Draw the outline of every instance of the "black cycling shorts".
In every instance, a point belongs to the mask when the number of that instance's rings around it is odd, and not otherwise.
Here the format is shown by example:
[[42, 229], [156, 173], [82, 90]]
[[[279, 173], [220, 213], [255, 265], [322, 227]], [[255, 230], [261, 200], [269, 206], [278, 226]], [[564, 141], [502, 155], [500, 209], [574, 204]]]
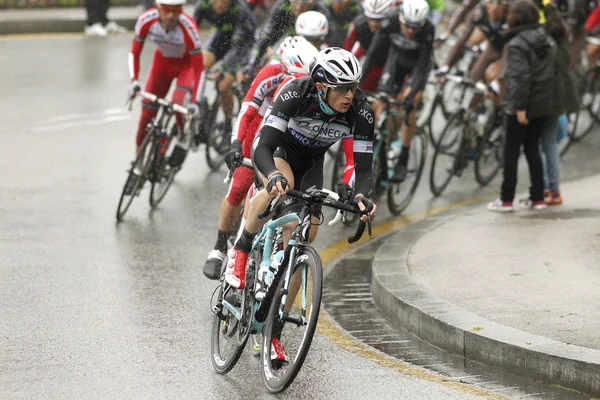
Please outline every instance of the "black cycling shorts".
[[[294, 189], [304, 192], [312, 188], [319, 190], [323, 188], [323, 173], [324, 155], [312, 158], [303, 158], [291, 155], [282, 148], [278, 147], [274, 154], [274, 158], [280, 158], [286, 161], [290, 166], [294, 176]], [[286, 215], [292, 213], [300, 214], [303, 204], [297, 199], [289, 197], [282, 204], [280, 212], [280, 216]], [[264, 189], [262, 178], [267, 178], [259, 171], [255, 169], [255, 184], [258, 191]], [[315, 208], [312, 215], [318, 218], [321, 216], [321, 206]], [[251, 157], [254, 165], [254, 145], [251, 152]], [[259, 140], [259, 135], [256, 136], [255, 141]]]

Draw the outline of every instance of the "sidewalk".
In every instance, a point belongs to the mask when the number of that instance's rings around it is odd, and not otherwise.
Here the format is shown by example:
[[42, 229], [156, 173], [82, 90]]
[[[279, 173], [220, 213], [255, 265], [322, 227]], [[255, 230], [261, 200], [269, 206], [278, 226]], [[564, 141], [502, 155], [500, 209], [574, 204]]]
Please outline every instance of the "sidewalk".
[[600, 397], [600, 203], [600, 175], [563, 185], [562, 190], [566, 200], [564, 205], [537, 211], [522, 209], [510, 214], [489, 213], [485, 203], [474, 204], [431, 217], [408, 227], [391, 236], [379, 250], [373, 263], [372, 290], [375, 301], [397, 324], [434, 345], [472, 360], [498, 366], [511, 372], [554, 383]]
[[[13, 34], [46, 33], [67, 33], [71, 32], [82, 33], [86, 22], [87, 16], [84, 8], [61, 8], [59, 9], [30, 9], [8, 10], [0, 10], [0, 35]], [[115, 21], [129, 30], [133, 30], [137, 19], [143, 11], [141, 7], [110, 7], [108, 14], [108, 18]], [[193, 14], [194, 5], [186, 5], [184, 8], [187, 13]], [[208, 26], [203, 26], [200, 28], [208, 28]]]

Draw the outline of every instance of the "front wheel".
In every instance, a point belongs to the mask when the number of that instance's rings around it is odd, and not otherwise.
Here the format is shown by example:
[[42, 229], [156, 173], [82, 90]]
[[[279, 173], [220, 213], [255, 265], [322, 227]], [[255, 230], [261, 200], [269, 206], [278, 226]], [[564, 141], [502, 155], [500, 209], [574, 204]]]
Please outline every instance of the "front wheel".
[[461, 155], [461, 147], [463, 143], [465, 126], [464, 115], [464, 110], [460, 110], [451, 116], [439, 139], [433, 158], [430, 174], [430, 188], [433, 195], [438, 197], [445, 190], [454, 175], [458, 173], [464, 167]]
[[[322, 263], [316, 250], [311, 247], [301, 247], [296, 257], [297, 264], [293, 266], [291, 282], [298, 282], [299, 290], [297, 294], [290, 292], [286, 300], [286, 306], [282, 305], [286, 274], [279, 280], [276, 293], [270, 305], [269, 312], [263, 332], [261, 363], [264, 383], [270, 393], [278, 393], [284, 391], [295, 379], [308, 353], [316, 328], [320, 309], [322, 290]], [[272, 359], [272, 337], [277, 338], [287, 351], [287, 361]]]
[[173, 150], [173, 144], [178, 140], [174, 140], [178, 134], [178, 129], [176, 125], [174, 125], [168, 138], [165, 154], [159, 154], [159, 146], [155, 146], [155, 161], [153, 167], [154, 178], [152, 181], [150, 196], [150, 206], [155, 209], [164, 198], [173, 181], [178, 168], [173, 168], [168, 165], [169, 156], [166, 154], [172, 154]]
[[[423, 172], [426, 160], [427, 136], [423, 127], [418, 127], [412, 141], [406, 179], [400, 183], [391, 183], [388, 192], [388, 208], [393, 215], [398, 215], [407, 208], [415, 194]], [[391, 161], [394, 165], [399, 161], [395, 159]]]
[[132, 203], [134, 197], [138, 195], [145, 182], [146, 176], [147, 176], [144, 172], [148, 169], [147, 167], [152, 161], [153, 156], [151, 150], [153, 146], [151, 146], [152, 140], [154, 133], [151, 131], [146, 133], [146, 136], [140, 147], [139, 152], [132, 164], [125, 182], [118, 205], [116, 214], [116, 218], [118, 222], [122, 221], [125, 214]]

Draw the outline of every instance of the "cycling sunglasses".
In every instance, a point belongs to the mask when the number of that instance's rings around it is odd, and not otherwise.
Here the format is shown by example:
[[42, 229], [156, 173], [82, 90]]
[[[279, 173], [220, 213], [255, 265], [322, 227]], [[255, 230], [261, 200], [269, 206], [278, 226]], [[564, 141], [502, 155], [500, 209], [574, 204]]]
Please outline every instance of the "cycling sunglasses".
[[499, 6], [503, 6], [508, 4], [508, 2], [504, 0], [485, 0], [485, 4], [490, 5]]
[[354, 94], [357, 90], [359, 86], [359, 83], [350, 84], [332, 85], [323, 83], [323, 85], [331, 89], [335, 92], [339, 94], [345, 94], [349, 91], [350, 91]]
[[315, 0], [289, 0], [290, 2], [290, 4], [309, 4], [314, 3]]
[[183, 9], [183, 6], [177, 5], [178, 6], [168, 5], [160, 5], [159, 8], [161, 11], [169, 13], [170, 12], [175, 13], [173, 14], [178, 14], [182, 13]]

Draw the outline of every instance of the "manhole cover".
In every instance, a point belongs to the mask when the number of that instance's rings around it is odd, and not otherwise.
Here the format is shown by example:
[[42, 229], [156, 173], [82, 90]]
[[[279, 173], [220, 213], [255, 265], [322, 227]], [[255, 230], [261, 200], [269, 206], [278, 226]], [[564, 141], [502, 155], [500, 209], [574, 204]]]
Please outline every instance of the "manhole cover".
[[522, 218], [529, 219], [542, 219], [547, 220], [566, 219], [570, 219], [593, 218], [600, 217], [600, 210], [596, 209], [571, 209], [573, 210], [553, 211], [544, 211], [537, 213], [532, 213], [528, 215], [523, 215]]

